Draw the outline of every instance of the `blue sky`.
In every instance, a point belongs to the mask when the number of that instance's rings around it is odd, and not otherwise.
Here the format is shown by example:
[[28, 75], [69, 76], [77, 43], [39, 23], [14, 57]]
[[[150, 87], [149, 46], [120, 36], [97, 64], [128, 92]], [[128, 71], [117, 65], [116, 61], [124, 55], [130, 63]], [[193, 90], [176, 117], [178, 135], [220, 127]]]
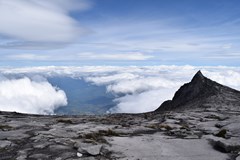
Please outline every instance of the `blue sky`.
[[239, 44], [240, 40], [240, 0], [54, 0], [50, 1], [44, 0], [40, 1], [34, 0], [12, 0], [10, 1], [0, 0], [0, 65], [5, 66], [29, 66], [52, 65], [164, 65], [216, 65], [239, 66], [240, 62], [240, 48]]

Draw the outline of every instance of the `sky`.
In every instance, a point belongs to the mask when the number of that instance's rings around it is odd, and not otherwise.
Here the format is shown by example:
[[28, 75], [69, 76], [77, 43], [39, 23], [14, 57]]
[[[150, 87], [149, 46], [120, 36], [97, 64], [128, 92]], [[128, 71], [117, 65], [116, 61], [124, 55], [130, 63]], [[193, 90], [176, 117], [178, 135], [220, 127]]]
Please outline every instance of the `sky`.
[[55, 66], [112, 65], [122, 66], [131, 65], [143, 66], [160, 65], [183, 65], [206, 66], [239, 66], [240, 62], [240, 9], [240, 0], [117, 0], [40, 0], [0, 0], [0, 66]]

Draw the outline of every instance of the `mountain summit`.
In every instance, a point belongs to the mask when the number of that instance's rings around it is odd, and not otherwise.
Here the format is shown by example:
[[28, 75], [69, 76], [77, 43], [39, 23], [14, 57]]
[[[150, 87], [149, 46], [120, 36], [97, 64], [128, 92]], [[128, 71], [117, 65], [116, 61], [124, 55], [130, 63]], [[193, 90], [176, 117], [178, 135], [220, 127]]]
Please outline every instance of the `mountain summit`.
[[212, 107], [219, 108], [224, 108], [235, 107], [240, 108], [240, 92], [231, 88], [227, 87], [209, 79], [202, 74], [199, 70], [194, 76], [191, 81], [192, 82], [187, 83], [180, 87], [180, 88], [175, 94], [172, 100], [168, 100], [162, 103], [160, 107], [154, 111], [159, 112], [173, 110], [184, 109], [189, 108], [187, 109], [202, 108], [208, 108]]

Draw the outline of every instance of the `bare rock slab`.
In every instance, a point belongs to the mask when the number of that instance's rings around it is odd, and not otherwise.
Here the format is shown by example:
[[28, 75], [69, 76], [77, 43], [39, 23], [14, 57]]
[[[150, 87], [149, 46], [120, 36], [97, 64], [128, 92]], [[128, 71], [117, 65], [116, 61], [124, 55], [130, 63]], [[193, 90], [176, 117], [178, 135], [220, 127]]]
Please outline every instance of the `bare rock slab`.
[[209, 144], [207, 140], [193, 139], [187, 139], [189, 140], [181, 139], [174, 139], [158, 134], [151, 135], [147, 135], [132, 137], [113, 137], [111, 142], [109, 139], [112, 146], [107, 149], [115, 152], [115, 157], [122, 159], [129, 159], [130, 156], [132, 160], [133, 159], [150, 160], [156, 159], [161, 160], [210, 160], [208, 159], [215, 160], [224, 160], [228, 159], [228, 155], [217, 151], [213, 149], [213, 147]]

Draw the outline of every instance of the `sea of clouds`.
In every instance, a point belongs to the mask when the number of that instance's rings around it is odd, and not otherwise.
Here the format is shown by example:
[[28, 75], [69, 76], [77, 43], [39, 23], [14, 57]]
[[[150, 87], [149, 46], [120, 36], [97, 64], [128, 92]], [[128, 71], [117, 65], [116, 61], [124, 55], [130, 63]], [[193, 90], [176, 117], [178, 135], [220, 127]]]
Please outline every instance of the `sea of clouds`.
[[82, 79], [94, 85], [102, 86], [106, 86], [106, 92], [112, 93], [115, 97], [114, 101], [118, 104], [107, 112], [118, 112], [135, 113], [151, 111], [156, 109], [164, 100], [171, 99], [178, 88], [185, 83], [189, 82], [195, 73], [199, 70], [207, 77], [222, 84], [229, 86], [238, 90], [240, 90], [240, 67], [231, 67], [219, 66], [213, 67], [203, 66], [167, 66], [163, 65], [161, 66], [94, 66], [72, 67], [68, 66], [58, 67], [54, 66], [40, 67], [8, 68], [0, 68], [0, 110], [13, 111], [28, 113], [49, 114], [53, 114], [56, 108], [67, 105], [67, 100], [66, 95], [63, 90], [51, 85], [46, 79], [47, 77], [64, 76]]

